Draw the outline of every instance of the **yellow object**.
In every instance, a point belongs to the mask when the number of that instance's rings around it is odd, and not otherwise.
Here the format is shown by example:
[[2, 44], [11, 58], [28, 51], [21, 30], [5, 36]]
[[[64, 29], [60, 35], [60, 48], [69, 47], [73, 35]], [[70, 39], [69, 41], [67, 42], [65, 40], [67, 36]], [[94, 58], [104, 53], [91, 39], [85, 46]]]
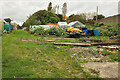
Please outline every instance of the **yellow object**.
[[69, 34], [67, 31], [66, 34]]
[[69, 31], [73, 31], [84, 32], [82, 30], [76, 29], [72, 27], [70, 27], [66, 30], [68, 31], [71, 32]]

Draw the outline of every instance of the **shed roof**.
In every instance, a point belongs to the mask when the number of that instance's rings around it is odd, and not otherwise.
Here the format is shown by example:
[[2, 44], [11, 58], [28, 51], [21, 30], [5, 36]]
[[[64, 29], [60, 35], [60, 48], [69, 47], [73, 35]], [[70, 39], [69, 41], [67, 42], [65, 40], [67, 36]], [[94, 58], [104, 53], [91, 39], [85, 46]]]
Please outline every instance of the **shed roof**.
[[58, 22], [58, 25], [67, 25], [67, 22]]
[[78, 21], [75, 21], [70, 23], [69, 22], [68, 26], [74, 26], [79, 27], [77, 26], [84, 27], [86, 26], [82, 23]]

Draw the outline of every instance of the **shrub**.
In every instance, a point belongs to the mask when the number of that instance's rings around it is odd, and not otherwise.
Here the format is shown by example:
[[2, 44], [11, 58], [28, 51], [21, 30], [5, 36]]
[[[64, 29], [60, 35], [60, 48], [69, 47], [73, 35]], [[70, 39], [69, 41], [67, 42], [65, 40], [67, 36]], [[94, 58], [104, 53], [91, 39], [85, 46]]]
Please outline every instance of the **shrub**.
[[87, 22], [87, 24], [92, 25], [94, 25], [95, 21], [91, 19], [88, 19]]
[[118, 29], [119, 31], [118, 27], [113, 27], [115, 26], [111, 27], [108, 27], [107, 25], [107, 28], [103, 29], [105, 28], [101, 28], [100, 30], [100, 34], [103, 36], [116, 36], [118, 33]]
[[30, 16], [28, 18], [23, 24], [22, 26], [28, 27], [28, 29], [30, 25], [41, 25], [39, 24], [44, 25], [48, 23], [55, 23], [55, 24], [60, 21], [59, 17], [55, 14], [50, 11], [42, 10], [40, 10], [36, 12]]
[[49, 35], [52, 35], [61, 36], [65, 34], [65, 31], [64, 30], [60, 28], [53, 27], [51, 28], [47, 31]]
[[46, 30], [42, 27], [38, 27], [38, 28], [31, 30], [30, 33], [36, 35], [40, 35], [44, 36], [47, 35], [51, 35], [62, 36], [66, 33], [65, 32], [63, 29], [54, 27], [51, 28]]
[[100, 27], [104, 25], [104, 23], [102, 22], [98, 23], [95, 23], [94, 26], [96, 27]]
[[35, 28], [35, 29], [30, 31], [31, 34], [40, 35], [44, 35], [42, 36], [46, 35], [46, 32], [43, 27], [39, 26], [41, 27]]
[[85, 26], [89, 29], [90, 29], [94, 28], [90, 25], [87, 25]]

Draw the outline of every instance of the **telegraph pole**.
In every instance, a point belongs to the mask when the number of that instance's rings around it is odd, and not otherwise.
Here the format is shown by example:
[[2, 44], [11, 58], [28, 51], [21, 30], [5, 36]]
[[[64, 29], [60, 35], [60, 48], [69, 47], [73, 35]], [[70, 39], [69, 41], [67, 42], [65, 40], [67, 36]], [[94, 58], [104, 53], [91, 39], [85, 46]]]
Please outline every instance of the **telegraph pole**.
[[57, 7], [57, 14], [59, 14], [59, 4]]
[[96, 12], [96, 20], [97, 22], [98, 11], [98, 7], [97, 5]]

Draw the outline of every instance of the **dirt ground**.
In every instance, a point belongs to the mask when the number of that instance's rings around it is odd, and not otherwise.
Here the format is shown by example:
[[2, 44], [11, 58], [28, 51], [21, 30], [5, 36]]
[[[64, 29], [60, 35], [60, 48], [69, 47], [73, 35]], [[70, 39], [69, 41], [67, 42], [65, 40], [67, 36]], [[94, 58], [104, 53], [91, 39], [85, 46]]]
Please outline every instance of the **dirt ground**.
[[71, 57], [77, 57], [75, 58], [82, 60], [80, 59], [84, 59], [86, 61], [92, 62], [91, 61], [93, 62], [94, 59], [94, 62], [107, 62], [111, 59], [109, 57], [105, 56], [104, 56], [100, 53], [93, 53], [99, 51], [100, 52], [104, 50], [101, 48], [87, 48], [83, 47], [81, 48], [77, 47], [79, 48], [76, 47], [75, 48], [71, 48], [69, 49], [73, 52], [78, 52], [73, 54], [72, 53]]
[[[70, 56], [75, 57], [78, 59], [80, 58], [81, 59], [87, 59], [85, 60], [90, 59], [94, 59], [94, 63], [93, 61], [89, 61], [86, 63], [81, 63], [80, 61], [81, 66], [85, 69], [84, 70], [90, 73], [92, 74], [90, 75], [97, 75], [102, 78], [118, 78], [118, 62], [109, 62], [109, 58], [105, 57], [99, 53], [95, 54], [97, 53], [94, 53], [94, 51], [103, 51], [103, 49], [101, 48], [89, 48], [81, 47], [83, 48], [76, 47], [74, 48], [69, 49], [73, 52], [77, 52], [79, 53], [75, 53]], [[92, 71], [93, 69], [93, 73]], [[120, 69], [119, 70], [120, 72]]]
[[[85, 70], [89, 71], [90, 69], [94, 69], [98, 71], [99, 71], [99, 76], [103, 78], [118, 78], [118, 62], [106, 62], [102, 63], [98, 62], [90, 62], [88, 63], [81, 63], [81, 66], [85, 68]], [[120, 69], [119, 70], [120, 72]]]

